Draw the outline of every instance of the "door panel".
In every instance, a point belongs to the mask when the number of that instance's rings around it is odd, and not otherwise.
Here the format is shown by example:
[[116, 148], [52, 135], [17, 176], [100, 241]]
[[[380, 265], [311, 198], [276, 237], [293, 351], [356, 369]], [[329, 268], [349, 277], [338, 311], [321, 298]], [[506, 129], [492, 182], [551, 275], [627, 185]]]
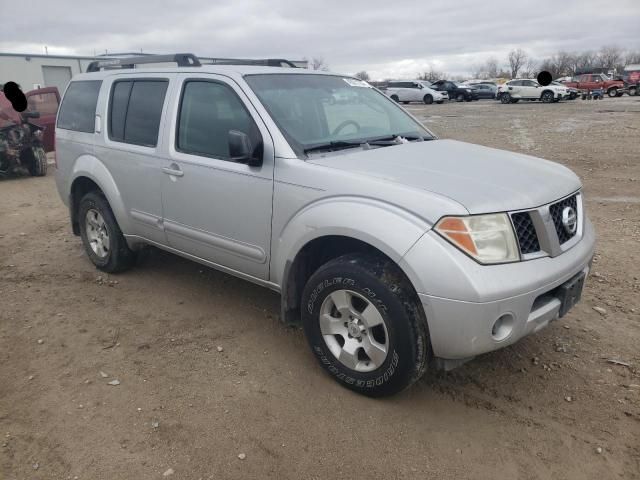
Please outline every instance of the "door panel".
[[[165, 233], [162, 227], [162, 207], [161, 182], [164, 176], [161, 169], [166, 165], [167, 147], [164, 135], [166, 121], [161, 120], [167, 116], [169, 99], [175, 86], [175, 74], [150, 73], [142, 75], [116, 77], [115, 81], [105, 81], [98, 104], [103, 106], [99, 111], [102, 143], [96, 145], [96, 155], [108, 168], [120, 192], [121, 197], [131, 221], [131, 230], [123, 233], [130, 235], [136, 235], [163, 245], [167, 243]], [[144, 129], [148, 132], [158, 132], [155, 142], [151, 134], [147, 133], [147, 139], [141, 138], [141, 122], [144, 122]]]
[[[168, 138], [170, 145], [170, 159], [165, 163], [162, 183], [163, 223], [169, 245], [184, 252], [261, 279], [268, 279], [269, 269], [274, 159], [271, 137], [241, 89], [234, 83], [218, 75], [199, 75], [182, 74], [180, 78], [181, 92], [176, 98], [172, 107], [172, 133]], [[237, 163], [228, 158], [228, 133], [230, 129], [242, 131], [254, 138], [253, 145], [261, 138], [263, 145], [263, 166], [251, 167], [243, 163]]]
[[31, 122], [44, 128], [43, 135], [43, 144], [46, 152], [54, 151], [54, 146], [55, 126], [56, 116], [60, 101], [59, 90], [55, 87], [49, 87], [30, 91], [25, 94], [28, 104], [28, 110], [40, 113], [40, 117], [36, 119], [30, 119]]

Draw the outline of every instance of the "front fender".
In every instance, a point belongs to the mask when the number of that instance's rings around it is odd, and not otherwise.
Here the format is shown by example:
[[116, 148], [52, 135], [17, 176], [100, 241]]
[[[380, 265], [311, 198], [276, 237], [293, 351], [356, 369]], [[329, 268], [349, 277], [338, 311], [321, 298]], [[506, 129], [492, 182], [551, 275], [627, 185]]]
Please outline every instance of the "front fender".
[[131, 231], [131, 227], [129, 218], [119, 190], [112, 176], [104, 164], [98, 159], [91, 155], [82, 155], [76, 159], [69, 175], [69, 186], [67, 191], [71, 194], [73, 185], [78, 178], [85, 177], [97, 184], [104, 194], [107, 199], [122, 232], [126, 234]]
[[424, 233], [430, 229], [431, 225], [402, 208], [372, 199], [357, 197], [333, 197], [320, 200], [309, 205], [298, 212], [288, 221], [275, 240], [271, 271], [273, 281], [286, 291], [287, 270], [304, 246], [317, 238], [329, 236], [342, 236], [359, 240], [376, 248], [399, 264], [404, 255]]

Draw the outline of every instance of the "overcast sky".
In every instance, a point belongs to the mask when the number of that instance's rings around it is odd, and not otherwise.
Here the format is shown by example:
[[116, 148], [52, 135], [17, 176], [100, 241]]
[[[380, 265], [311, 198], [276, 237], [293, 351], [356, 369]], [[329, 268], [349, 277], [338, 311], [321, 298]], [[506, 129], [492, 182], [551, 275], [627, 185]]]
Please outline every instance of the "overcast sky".
[[90, 54], [106, 52], [143, 51], [152, 53], [191, 52], [204, 56], [239, 57], [283, 57], [293, 59], [305, 57], [323, 57], [332, 71], [347, 73], [367, 70], [373, 79], [411, 77], [432, 67], [456, 76], [467, 74], [492, 55], [504, 63], [508, 51], [519, 46], [538, 59], [562, 49], [569, 51], [601, 48], [605, 44], [640, 50], [640, 0], [562, 0], [512, 1], [464, 0], [439, 1], [283, 0], [236, 0], [232, 1], [198, 0], [165, 2], [156, 0], [93, 0], [73, 1], [59, 0], [37, 1], [22, 0], [3, 4], [0, 11], [5, 20], [0, 29], [0, 52], [44, 53], [45, 44], [50, 54]]

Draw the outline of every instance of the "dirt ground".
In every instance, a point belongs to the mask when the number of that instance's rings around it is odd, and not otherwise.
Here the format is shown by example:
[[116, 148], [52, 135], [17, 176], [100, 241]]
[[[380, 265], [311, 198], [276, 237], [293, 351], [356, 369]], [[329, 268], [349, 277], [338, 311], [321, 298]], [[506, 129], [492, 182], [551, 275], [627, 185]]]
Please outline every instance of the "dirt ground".
[[70, 232], [67, 213], [55, 190], [53, 172], [45, 178], [22, 178], [0, 181], [0, 479], [316, 479], [348, 478], [415, 479], [639, 479], [640, 470], [640, 99], [626, 97], [545, 105], [525, 103], [504, 105], [491, 101], [408, 107], [440, 136], [531, 154], [560, 162], [575, 170], [584, 181], [587, 209], [599, 233], [596, 261], [581, 302], [568, 316], [511, 347], [481, 357], [448, 374], [430, 372], [417, 386], [392, 398], [374, 401], [343, 389], [322, 372], [307, 347], [301, 331], [283, 326], [278, 320], [278, 298], [275, 293], [154, 249], [144, 252], [136, 269], [115, 277], [98, 273], [84, 256], [80, 240]]

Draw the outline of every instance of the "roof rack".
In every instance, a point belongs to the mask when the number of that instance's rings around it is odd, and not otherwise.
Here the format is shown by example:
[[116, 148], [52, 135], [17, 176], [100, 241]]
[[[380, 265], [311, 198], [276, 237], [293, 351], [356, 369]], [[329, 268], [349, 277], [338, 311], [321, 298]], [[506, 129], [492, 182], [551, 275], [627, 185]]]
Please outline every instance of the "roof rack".
[[250, 65], [261, 66], [284, 67], [298, 68], [294, 63], [288, 60], [276, 58], [260, 59], [247, 59], [225, 58], [208, 58], [201, 58], [203, 64], [224, 65]]
[[180, 67], [190, 66], [195, 67], [201, 66], [199, 59], [194, 54], [188, 53], [181, 54], [159, 55], [151, 55], [104, 60], [94, 61], [89, 64], [86, 70], [88, 72], [98, 72], [102, 68], [110, 69], [117, 68], [134, 68], [135, 65], [157, 63], [175, 63]]

